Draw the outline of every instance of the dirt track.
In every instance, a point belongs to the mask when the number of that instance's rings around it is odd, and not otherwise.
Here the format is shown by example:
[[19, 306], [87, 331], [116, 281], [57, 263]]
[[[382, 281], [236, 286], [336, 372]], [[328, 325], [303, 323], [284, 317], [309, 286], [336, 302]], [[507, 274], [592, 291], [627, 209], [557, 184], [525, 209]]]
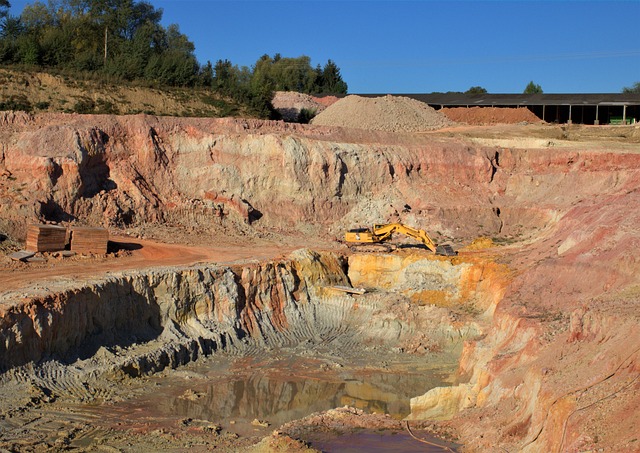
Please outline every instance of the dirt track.
[[110, 272], [129, 270], [142, 270], [154, 267], [186, 266], [198, 263], [209, 263], [228, 264], [249, 261], [261, 261], [277, 258], [298, 248], [294, 245], [277, 245], [271, 242], [254, 243], [245, 245], [234, 243], [225, 244], [219, 240], [217, 246], [200, 246], [163, 243], [156, 241], [115, 236], [111, 236], [111, 246], [119, 250], [117, 258], [113, 253], [103, 256], [81, 256], [69, 258], [55, 258], [48, 253], [46, 263], [10, 263], [8, 259], [4, 260], [6, 264], [0, 268], [0, 287], [4, 291], [18, 291], [27, 289], [35, 283], [42, 285], [49, 281], [64, 277], [80, 280], [98, 277]]

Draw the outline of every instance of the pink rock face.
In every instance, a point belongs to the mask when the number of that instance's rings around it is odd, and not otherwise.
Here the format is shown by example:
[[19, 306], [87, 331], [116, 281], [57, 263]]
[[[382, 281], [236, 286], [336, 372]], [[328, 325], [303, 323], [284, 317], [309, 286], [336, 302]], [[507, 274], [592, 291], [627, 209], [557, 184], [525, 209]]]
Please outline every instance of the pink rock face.
[[[291, 228], [302, 223], [332, 225], [351, 212], [370, 222], [410, 208], [417, 218], [443, 217], [450, 219], [467, 214], [484, 217], [488, 228], [494, 228], [497, 222], [490, 208], [481, 205], [481, 200], [491, 195], [488, 188], [492, 166], [483, 149], [475, 150], [453, 141], [441, 142], [418, 136], [402, 138], [381, 134], [367, 136], [373, 143], [357, 144], [361, 130], [351, 137], [349, 131], [335, 133], [337, 141], [327, 139], [330, 129], [271, 122], [158, 118], [144, 116], [124, 117], [61, 115], [42, 115], [25, 124], [13, 124], [2, 131], [6, 144], [0, 166], [10, 177], [1, 195], [7, 198], [19, 188], [24, 194], [18, 203], [3, 204], [0, 215], [14, 218], [39, 216], [51, 220], [73, 218], [108, 226], [175, 220], [172, 211], [183, 212], [191, 206], [207, 206], [213, 211], [237, 213], [244, 222], [258, 221], [266, 228]], [[364, 200], [378, 205], [376, 210], [357, 210]], [[454, 186], [443, 187], [453, 173], [457, 182]]]
[[[94, 116], [3, 114], [0, 118], [0, 226], [7, 224], [19, 238], [20, 227], [37, 220], [77, 220], [97, 226], [174, 225], [188, 227], [196, 223], [212, 231], [241, 225], [246, 235], [275, 231], [285, 235], [316, 230], [313, 239], [333, 239], [349, 227], [399, 220], [425, 229], [436, 236], [466, 242], [481, 235], [503, 240], [507, 246], [477, 253], [479, 257], [507, 267], [509, 277], [478, 276], [477, 281], [500, 296], [477, 302], [487, 316], [486, 336], [465, 346], [460, 364], [461, 388], [455, 392], [465, 408], [449, 422], [470, 449], [484, 452], [499, 446], [509, 451], [637, 451], [640, 357], [640, 332], [638, 314], [640, 262], [637, 251], [640, 245], [640, 155], [634, 142], [616, 142], [606, 145], [578, 141], [529, 149], [517, 142], [482, 145], [454, 132], [402, 134], [253, 120]], [[241, 279], [252, 282], [252, 302], [241, 319], [249, 330], [257, 328], [256, 313], [264, 309], [273, 313], [275, 326], [284, 327], [281, 289], [267, 285], [273, 270], [264, 268], [258, 274], [248, 268]], [[35, 304], [30, 319], [42, 319]]]

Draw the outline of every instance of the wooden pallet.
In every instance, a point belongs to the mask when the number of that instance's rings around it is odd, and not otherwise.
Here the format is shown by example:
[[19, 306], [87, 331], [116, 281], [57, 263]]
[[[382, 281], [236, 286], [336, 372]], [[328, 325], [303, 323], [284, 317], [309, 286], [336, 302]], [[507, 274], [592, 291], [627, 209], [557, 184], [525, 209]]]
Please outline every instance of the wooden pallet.
[[28, 226], [27, 230], [26, 245], [26, 250], [32, 252], [46, 252], [64, 250], [67, 242], [67, 231], [65, 227], [55, 225], [33, 224]]
[[73, 227], [71, 230], [71, 251], [81, 254], [106, 254], [109, 236], [108, 230], [104, 228], [94, 227]]

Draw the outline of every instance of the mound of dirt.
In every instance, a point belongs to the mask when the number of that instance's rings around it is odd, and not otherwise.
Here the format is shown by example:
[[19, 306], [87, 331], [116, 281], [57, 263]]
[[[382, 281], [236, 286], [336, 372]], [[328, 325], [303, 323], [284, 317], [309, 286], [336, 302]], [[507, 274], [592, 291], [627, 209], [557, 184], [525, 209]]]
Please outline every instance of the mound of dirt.
[[525, 123], [542, 123], [543, 121], [527, 108], [511, 108], [489, 107], [477, 107], [467, 107], [445, 108], [440, 110], [446, 117], [453, 121], [475, 125], [510, 124]]
[[338, 101], [341, 98], [339, 98], [335, 96], [327, 95], [329, 96], [318, 96], [320, 97], [313, 96], [312, 99], [317, 102], [321, 104], [326, 108]]
[[454, 124], [449, 119], [426, 104], [422, 102], [405, 97], [388, 95], [383, 97], [369, 98], [352, 95], [335, 102], [312, 120], [313, 125], [337, 126], [350, 128], [394, 132], [418, 132], [442, 128]]
[[276, 92], [272, 101], [272, 105], [280, 114], [285, 122], [294, 122], [298, 121], [300, 113], [304, 108], [312, 112], [319, 113], [326, 108], [325, 104], [318, 102], [318, 98], [314, 98], [310, 95], [296, 92], [280, 91]]

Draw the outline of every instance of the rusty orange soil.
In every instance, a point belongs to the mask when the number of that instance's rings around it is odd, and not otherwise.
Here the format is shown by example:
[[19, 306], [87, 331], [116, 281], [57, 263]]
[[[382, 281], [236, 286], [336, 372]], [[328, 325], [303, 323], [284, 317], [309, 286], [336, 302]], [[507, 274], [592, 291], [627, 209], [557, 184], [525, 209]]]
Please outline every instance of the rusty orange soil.
[[221, 264], [229, 264], [250, 260], [262, 261], [277, 258], [303, 246], [302, 244], [284, 245], [268, 242], [239, 244], [216, 240], [217, 244], [209, 246], [196, 246], [177, 244], [169, 244], [147, 239], [139, 239], [122, 236], [111, 236], [110, 241], [116, 243], [121, 250], [127, 250], [127, 252], [116, 257], [112, 254], [100, 257], [78, 256], [70, 258], [48, 258], [46, 263], [11, 263], [0, 266], [0, 291], [14, 291], [26, 288], [36, 283], [54, 280], [59, 277], [76, 278], [80, 280], [98, 277], [107, 273], [134, 269], [139, 270], [164, 266], [186, 266], [202, 262]]

